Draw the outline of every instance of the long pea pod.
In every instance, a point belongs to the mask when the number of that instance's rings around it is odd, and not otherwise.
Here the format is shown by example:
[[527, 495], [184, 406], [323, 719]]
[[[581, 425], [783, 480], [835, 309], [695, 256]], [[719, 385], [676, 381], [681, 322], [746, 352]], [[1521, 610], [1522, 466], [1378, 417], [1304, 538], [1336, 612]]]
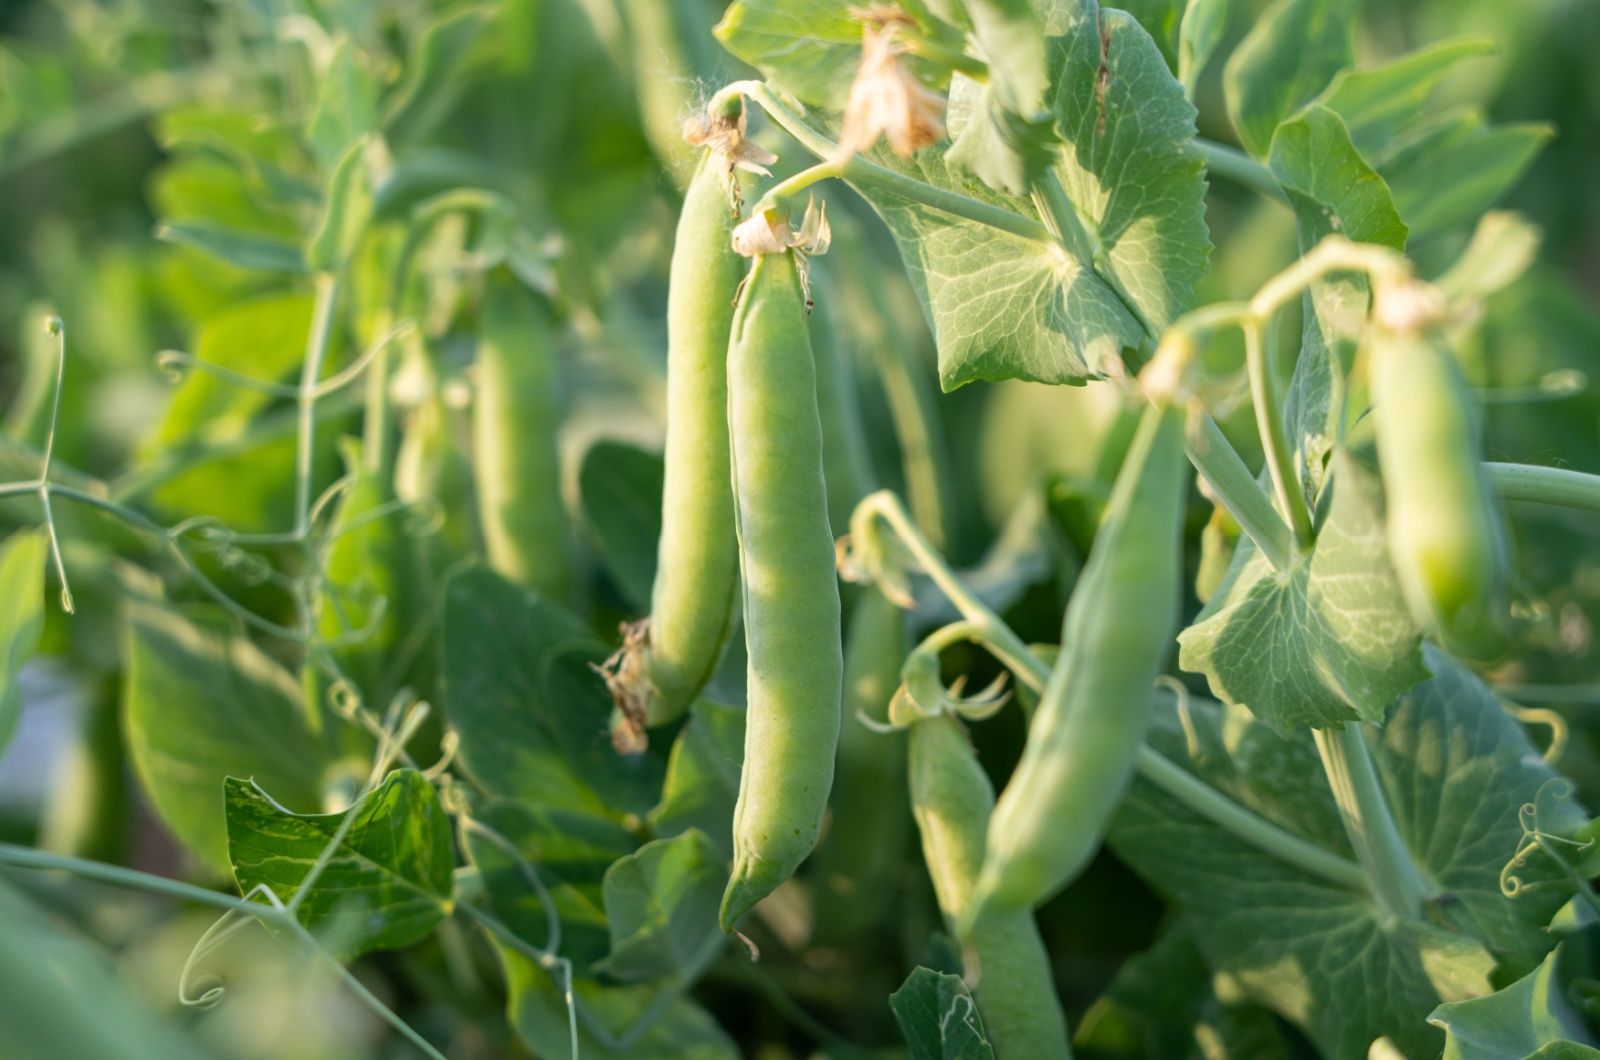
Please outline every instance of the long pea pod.
[[662, 526], [649, 622], [643, 647], [644, 721], [653, 726], [679, 718], [710, 679], [723, 652], [735, 620], [739, 561], [735, 532], [729, 449], [727, 361], [735, 295], [747, 264], [729, 245], [734, 217], [729, 198], [728, 165], [716, 151], [705, 151], [688, 187], [678, 225], [669, 278], [667, 420]]
[[558, 429], [561, 409], [551, 318], [540, 297], [507, 276], [495, 274], [486, 283], [477, 353], [477, 381], [473, 419], [473, 458], [480, 522], [491, 566], [510, 580], [530, 589], [562, 598], [570, 589], [572, 565], [561, 487]]
[[1070, 882], [1097, 851], [1109, 819], [1127, 787], [1153, 702], [1152, 686], [1171, 647], [1178, 617], [1181, 574], [1181, 535], [1186, 486], [1182, 416], [1177, 408], [1155, 403], [1145, 410], [1117, 480], [1087, 563], [1065, 613], [1061, 650], [1030, 724], [1025, 751], [997, 804], [977, 892], [961, 928], [967, 932], [983, 913], [1032, 908]]
[[[909, 730], [909, 786], [912, 809], [920, 832], [924, 857], [941, 911], [950, 926], [963, 922], [970, 908], [982, 863], [995, 797], [990, 781], [976, 759], [960, 722], [943, 713], [916, 721]], [[1030, 908], [997, 911], [976, 921], [965, 938], [969, 977], [976, 977], [975, 997], [997, 1058], [1061, 1058], [1071, 1056], [1065, 1019], [1053, 984], [1050, 962]]]
[[1381, 332], [1370, 344], [1370, 377], [1381, 472], [1386, 491], [1389, 552], [1412, 616], [1448, 649], [1479, 657], [1493, 656], [1503, 644], [1509, 556], [1502, 517], [1481, 460], [1482, 440], [1478, 414], [1451, 355], [1433, 339]]
[[735, 315], [728, 353], [728, 416], [748, 661], [748, 698], [745, 751], [733, 824], [734, 866], [720, 909], [720, 923], [728, 931], [744, 913], [792, 875], [816, 844], [833, 777], [842, 690], [841, 616], [833, 537], [828, 520], [816, 378], [795, 251], [755, 256]]

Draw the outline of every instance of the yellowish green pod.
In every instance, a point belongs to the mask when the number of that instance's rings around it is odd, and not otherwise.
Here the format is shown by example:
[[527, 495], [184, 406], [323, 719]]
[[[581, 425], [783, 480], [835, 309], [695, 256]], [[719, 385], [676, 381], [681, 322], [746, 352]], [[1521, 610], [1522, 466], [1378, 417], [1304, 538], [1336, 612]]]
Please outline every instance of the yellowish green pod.
[[745, 753], [733, 824], [734, 865], [719, 916], [725, 930], [793, 873], [815, 846], [831, 786], [840, 727], [843, 668], [840, 605], [833, 538], [828, 519], [815, 371], [795, 254], [789, 251], [755, 257], [734, 318], [728, 354], [728, 416], [748, 661]]
[[1380, 334], [1370, 345], [1370, 379], [1381, 472], [1385, 487], [1389, 552], [1412, 616], [1447, 649], [1485, 659], [1502, 650], [1507, 612], [1509, 553], [1503, 519], [1481, 461], [1481, 428], [1475, 407], [1450, 353], [1430, 338]]
[[1099, 848], [1107, 823], [1128, 785], [1154, 697], [1152, 687], [1170, 650], [1177, 622], [1182, 571], [1181, 534], [1186, 495], [1186, 467], [1181, 413], [1173, 407], [1153, 405], [1146, 408], [1118, 477], [1089, 558], [1064, 616], [1061, 650], [1030, 723], [1025, 751], [996, 806], [978, 889], [962, 930], [968, 930], [981, 913], [1031, 909], [1072, 881]]
[[[952, 928], [967, 917], [985, 854], [985, 843], [996, 798], [988, 778], [977, 761], [960, 723], [945, 713], [914, 722], [909, 733], [909, 784], [912, 809], [920, 832], [924, 857], [941, 911]], [[1049, 958], [1029, 908], [986, 914], [969, 929], [965, 941], [968, 978], [976, 981], [974, 993], [986, 1032], [999, 1060], [1070, 1057], [1066, 1022], [1053, 983]]]

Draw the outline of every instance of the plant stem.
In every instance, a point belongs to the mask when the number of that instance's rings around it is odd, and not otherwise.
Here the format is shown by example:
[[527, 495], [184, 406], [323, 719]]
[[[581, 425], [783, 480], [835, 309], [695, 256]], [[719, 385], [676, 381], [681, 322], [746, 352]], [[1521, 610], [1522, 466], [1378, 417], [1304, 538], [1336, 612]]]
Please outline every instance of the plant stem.
[[243, 912], [267, 921], [282, 921], [286, 919], [282, 913], [272, 907], [178, 881], [114, 865], [42, 851], [0, 842], [0, 864], [35, 870], [67, 872], [90, 880], [228, 910]]
[[294, 537], [302, 539], [308, 534], [311, 503], [315, 436], [316, 410], [321, 372], [331, 341], [334, 313], [339, 295], [339, 280], [331, 274], [321, 274], [316, 277], [312, 325], [308, 338], [298, 395], [296, 478]]
[[[1344, 887], [1364, 890], [1368, 888], [1361, 867], [1297, 836], [1245, 808], [1146, 745], [1139, 752], [1137, 767], [1140, 775], [1226, 831], [1285, 862]], [[1050, 676], [1050, 667], [1037, 657], [1014, 631], [965, 585], [909, 519], [897, 498], [887, 491], [880, 491], [861, 502], [891, 527], [921, 567], [966, 619], [964, 630], [1011, 669], [1020, 683], [1041, 694]]]
[[837, 158], [816, 163], [774, 185], [764, 193], [752, 212], [759, 213], [764, 210], [782, 207], [793, 197], [822, 181], [841, 177], [845, 165]]
[[1600, 511], [1600, 476], [1561, 468], [1505, 463], [1486, 463], [1486, 467], [1494, 485], [1504, 500], [1532, 502], [1591, 511]]
[[1203, 421], [1201, 437], [1189, 441], [1185, 449], [1191, 462], [1208, 483], [1219, 500], [1276, 571], [1286, 570], [1292, 561], [1293, 545], [1290, 529], [1214, 420], [1208, 414]]
[[1263, 334], [1266, 323], [1251, 318], [1242, 324], [1245, 341], [1247, 368], [1255, 416], [1271, 478], [1281, 507], [1289, 519], [1297, 547], [1308, 550], [1314, 544], [1314, 532], [1307, 503], [1287, 438], [1279, 397], [1273, 383], [1264, 347]]
[[1258, 192], [1276, 201], [1287, 204], [1288, 198], [1280, 184], [1267, 167], [1251, 158], [1243, 152], [1229, 146], [1197, 137], [1195, 143], [1205, 160], [1208, 173], [1215, 174]]
[[1349, 837], [1379, 905], [1392, 917], [1410, 917], [1419, 915], [1428, 889], [1409, 851], [1401, 837], [1372, 762], [1360, 724], [1351, 723], [1337, 729], [1313, 729], [1314, 738]]

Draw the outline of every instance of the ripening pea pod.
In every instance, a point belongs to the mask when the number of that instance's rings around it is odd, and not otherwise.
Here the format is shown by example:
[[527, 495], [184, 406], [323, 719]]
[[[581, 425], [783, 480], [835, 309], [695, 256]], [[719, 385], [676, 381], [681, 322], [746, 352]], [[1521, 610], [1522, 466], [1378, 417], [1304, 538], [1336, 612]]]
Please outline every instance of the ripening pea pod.
[[486, 279], [476, 356], [476, 382], [472, 422], [474, 472], [479, 519], [491, 567], [520, 586], [559, 598], [566, 598], [571, 588], [572, 560], [562, 493], [558, 433], [561, 405], [552, 319], [542, 297], [507, 275], [495, 273]]
[[833, 537], [828, 520], [815, 372], [795, 251], [783, 251], [755, 256], [734, 318], [728, 353], [728, 417], [748, 662], [745, 754], [733, 824], [734, 865], [719, 915], [725, 930], [792, 874], [816, 844], [832, 781], [840, 724], [843, 667], [840, 604]]
[[[991, 783], [976, 758], [960, 721], [946, 712], [915, 720], [909, 731], [909, 786], [912, 809], [921, 837], [924, 858], [942, 914], [953, 928], [968, 915], [983, 860], [995, 799]], [[997, 1058], [1059, 1058], [1071, 1056], [1066, 1023], [1053, 983], [1049, 958], [1029, 908], [996, 911], [977, 920], [965, 936], [968, 977], [976, 980], [975, 998]]]
[[714, 674], [735, 622], [739, 558], [735, 534], [729, 447], [727, 362], [735, 296], [747, 265], [730, 247], [734, 217], [729, 198], [729, 166], [716, 151], [705, 151], [687, 190], [678, 225], [669, 276], [667, 414], [662, 524], [649, 621], [643, 645], [643, 707], [645, 724], [659, 725], [680, 717]]
[[1390, 555], [1412, 616], [1446, 648], [1472, 657], [1489, 658], [1502, 649], [1507, 611], [1509, 552], [1503, 516], [1480, 459], [1482, 443], [1479, 415], [1451, 354], [1434, 339], [1379, 331], [1369, 345], [1370, 382], [1381, 471], [1387, 502], [1387, 526]]
[[1182, 568], [1181, 546], [1186, 484], [1182, 414], [1176, 407], [1153, 403], [1144, 412], [1118, 477], [1088, 560], [1064, 615], [1061, 650], [1031, 721], [1023, 756], [1001, 795], [988, 836], [984, 867], [964, 930], [980, 912], [1031, 909], [1069, 883], [1096, 853], [1111, 815], [1127, 787], [1153, 702], [1153, 686], [1173, 641], [1178, 614]]

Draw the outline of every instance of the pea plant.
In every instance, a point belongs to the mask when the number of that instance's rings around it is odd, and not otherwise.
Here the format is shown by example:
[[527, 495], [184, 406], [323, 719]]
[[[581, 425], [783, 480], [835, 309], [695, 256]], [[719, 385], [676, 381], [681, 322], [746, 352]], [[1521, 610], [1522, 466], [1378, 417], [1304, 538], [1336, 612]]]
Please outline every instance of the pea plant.
[[[80, 255], [83, 284], [5, 310], [26, 323], [0, 454], [0, 773], [33, 751], [53, 680], [86, 702], [32, 821], [4, 823], [0, 880], [0, 1030], [19, 1056], [1057, 1057], [1600, 1058], [1586, 1019], [1600, 1016], [1594, 732], [1583, 723], [1600, 473], [1583, 364], [1600, 327], [1559, 275], [1534, 221], [1503, 206], [1552, 139], [1549, 125], [1492, 121], [1465, 90], [1495, 48], [1479, 36], [1417, 41], [1349, 0], [1135, 0], [1126, 12], [1088, 0], [513, 0], [447, 3], [219, 4], [171, 21], [142, 5], [79, 5], [63, 17], [72, 48], [6, 51], [0, 69], [38, 114], [0, 113], [0, 181], [28, 181], [128, 135], [148, 156], [112, 163], [108, 211], [149, 211], [156, 226]], [[180, 925], [182, 957], [157, 966], [133, 921]], [[100, 99], [58, 94], [103, 78]]]

